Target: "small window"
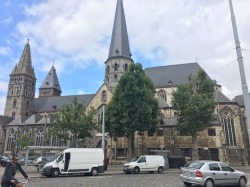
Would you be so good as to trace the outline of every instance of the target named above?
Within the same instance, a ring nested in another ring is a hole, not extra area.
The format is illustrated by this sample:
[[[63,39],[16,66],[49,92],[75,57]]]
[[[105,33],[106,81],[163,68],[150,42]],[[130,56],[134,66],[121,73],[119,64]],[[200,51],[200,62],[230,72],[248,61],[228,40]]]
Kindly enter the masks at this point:
[[[138,161],[138,163],[146,162],[146,157],[141,157]]]
[[[17,103],[17,101],[18,100],[14,99],[13,104],[13,108],[15,108]]]
[[[28,100],[26,103],[26,109],[29,109],[30,104]]]
[[[163,136],[163,130],[157,130],[157,136]]]
[[[118,65],[119,64],[115,63],[114,70],[117,71],[118,69]]]
[[[147,135],[152,137],[153,135],[154,137],[154,131],[152,131],[148,130]]]
[[[119,82],[118,81],[118,77],[117,74],[114,75],[115,83]]]
[[[102,100],[105,101],[107,100],[107,95],[106,91],[103,91],[102,94]]]
[[[125,73],[128,69],[128,64],[125,64],[124,67]]]
[[[222,169],[222,171],[232,171],[232,168],[229,166],[225,164],[221,163],[220,164],[220,165]]]
[[[15,114],[17,113],[13,112],[12,115],[12,119],[15,119]]]
[[[208,136],[216,136],[216,132],[214,128],[210,128],[209,130],[208,128]]]

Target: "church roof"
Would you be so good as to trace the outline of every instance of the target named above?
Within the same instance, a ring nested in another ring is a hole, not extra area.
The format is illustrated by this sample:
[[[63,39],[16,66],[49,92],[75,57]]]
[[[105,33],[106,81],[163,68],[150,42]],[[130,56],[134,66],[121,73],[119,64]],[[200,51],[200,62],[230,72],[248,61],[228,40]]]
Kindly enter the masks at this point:
[[[40,116],[42,115],[36,114],[34,114],[28,118],[22,125],[35,124],[44,117]]]
[[[57,75],[56,70],[54,67],[55,66],[52,66],[48,74],[42,84],[40,88],[38,89],[44,89],[53,88],[61,92],[61,90]]]
[[[235,96],[232,101],[235,102],[236,102],[242,107],[244,107],[245,106],[244,101],[243,95],[237,95],[239,96]],[[249,95],[250,97],[250,94]]]
[[[120,57],[131,58],[131,54],[129,45],[127,29],[126,25],[124,9],[122,0],[117,0],[117,3],[115,16],[112,34],[109,53],[108,59],[114,57]]]
[[[215,101],[218,103],[232,103],[232,101],[220,91],[218,90],[216,90],[215,93]]]
[[[28,117],[19,115],[20,116],[18,116],[12,121],[8,124],[8,126],[12,126],[13,124],[13,126],[17,125],[21,125],[22,123],[28,119]]]
[[[159,107],[160,109],[172,107],[160,96],[158,96],[157,100],[158,98]]]
[[[84,94],[86,95],[81,95],[63,96],[44,97],[42,97],[36,98],[33,103],[33,105],[34,113],[51,112],[58,111],[63,105],[67,104],[71,104],[73,101],[74,97],[76,97],[79,104],[80,103],[84,105],[82,106],[87,106],[87,105],[95,95],[96,94]]]
[[[34,78],[35,78],[35,74],[34,69],[32,66],[31,55],[29,41],[29,39],[25,46],[21,56],[19,60],[18,64],[16,64],[11,74],[11,75],[18,74],[26,74],[31,77]]]
[[[192,75],[196,75],[199,70],[202,69],[198,63],[190,63],[186,64],[181,64],[165,66],[161,66],[148,68],[145,69],[145,73],[153,82],[155,88],[162,88],[171,87],[175,87],[178,85],[184,84],[188,84],[188,76],[192,74]]]
[[[5,125],[9,123],[13,120],[13,118],[6,116],[4,116],[0,115],[0,125]]]

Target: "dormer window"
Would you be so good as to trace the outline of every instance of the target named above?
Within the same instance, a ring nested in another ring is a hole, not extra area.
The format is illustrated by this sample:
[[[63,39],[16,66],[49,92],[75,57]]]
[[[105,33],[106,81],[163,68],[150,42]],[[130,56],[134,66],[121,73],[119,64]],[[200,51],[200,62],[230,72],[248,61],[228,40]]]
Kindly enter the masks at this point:
[[[168,85],[171,86],[172,85],[172,81],[170,80],[169,79]]]

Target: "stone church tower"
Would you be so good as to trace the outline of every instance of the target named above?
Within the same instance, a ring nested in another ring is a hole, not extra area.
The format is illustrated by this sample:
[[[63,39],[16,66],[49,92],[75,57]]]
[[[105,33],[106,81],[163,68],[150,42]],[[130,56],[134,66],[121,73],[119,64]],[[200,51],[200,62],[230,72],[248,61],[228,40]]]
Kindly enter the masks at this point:
[[[11,73],[10,76],[9,82],[6,102],[4,115],[10,117],[14,118],[19,115],[26,116],[28,117],[32,115],[33,111],[33,101],[35,97],[35,92],[36,78],[34,70],[34,68],[32,65],[30,48],[29,41],[26,44],[18,64],[16,64]]]
[[[109,87],[112,92],[114,92],[115,88],[118,83],[120,78],[127,70],[129,66],[133,61],[131,58],[131,54],[129,44],[127,30],[124,11],[123,4],[122,0],[118,0],[117,2],[116,11],[113,28],[108,59],[105,63],[105,81],[104,79],[105,84]]]
[[[48,74],[42,84],[40,88],[39,89],[39,97],[54,96],[61,96],[61,91],[62,93],[60,86],[56,72],[56,69],[52,66]]]

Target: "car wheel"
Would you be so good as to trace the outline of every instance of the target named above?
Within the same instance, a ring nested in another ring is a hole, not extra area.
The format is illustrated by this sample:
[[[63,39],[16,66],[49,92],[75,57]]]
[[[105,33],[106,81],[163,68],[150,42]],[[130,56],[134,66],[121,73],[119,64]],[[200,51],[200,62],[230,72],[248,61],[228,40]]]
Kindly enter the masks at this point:
[[[139,167],[135,167],[134,170],[134,174],[139,174],[140,170]]]
[[[53,169],[51,173],[51,174],[53,177],[57,177],[61,174],[60,173],[58,169]]]
[[[239,187],[245,187],[246,185],[246,179],[244,177],[240,177],[238,184]]]
[[[162,169],[164,168],[160,167],[158,169],[158,173],[161,174],[162,174],[164,170]]]
[[[210,179],[206,180],[206,181],[204,186],[207,187],[214,187],[214,184],[212,180]]]
[[[190,186],[193,184],[187,182],[182,182],[185,184],[183,185]]]
[[[92,176],[97,176],[98,174],[98,169],[96,168],[92,168],[91,173]]]

